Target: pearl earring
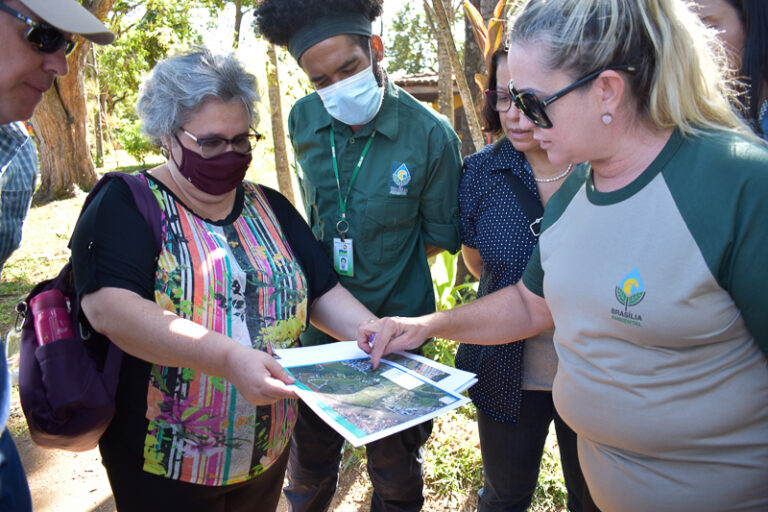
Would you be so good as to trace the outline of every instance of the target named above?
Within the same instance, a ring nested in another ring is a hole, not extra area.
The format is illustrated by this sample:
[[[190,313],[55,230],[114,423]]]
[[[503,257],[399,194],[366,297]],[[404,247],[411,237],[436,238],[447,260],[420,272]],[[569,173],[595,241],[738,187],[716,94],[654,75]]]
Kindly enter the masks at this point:
[[[609,125],[613,120],[613,116],[609,113],[606,113],[602,115],[602,121],[605,125]]]

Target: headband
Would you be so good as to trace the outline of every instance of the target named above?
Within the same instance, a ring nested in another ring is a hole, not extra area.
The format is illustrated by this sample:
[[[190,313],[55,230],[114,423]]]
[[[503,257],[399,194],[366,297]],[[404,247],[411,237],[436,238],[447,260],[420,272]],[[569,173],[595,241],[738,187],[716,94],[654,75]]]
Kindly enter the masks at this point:
[[[353,34],[371,37],[372,33],[372,23],[364,15],[357,13],[335,14],[319,18],[305,25],[296,31],[288,42],[288,50],[297,62],[306,50],[317,43],[334,36],[342,34]]]

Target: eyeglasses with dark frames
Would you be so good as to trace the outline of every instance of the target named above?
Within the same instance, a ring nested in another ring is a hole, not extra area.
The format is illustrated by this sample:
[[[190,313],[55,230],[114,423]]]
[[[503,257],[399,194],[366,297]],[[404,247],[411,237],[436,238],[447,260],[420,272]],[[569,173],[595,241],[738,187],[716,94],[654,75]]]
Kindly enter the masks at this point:
[[[65,48],[65,55],[69,55],[75,48],[77,43],[70,39],[66,38],[60,30],[44,22],[38,22],[0,3],[0,11],[3,11],[15,17],[25,23],[29,28],[25,35],[27,41],[37,50],[43,53],[50,54],[57,52],[63,47]]]
[[[261,139],[262,135],[254,131],[237,135],[230,139],[221,137],[199,138],[182,128],[181,131],[198,144],[203,158],[212,158],[220,154],[224,153],[228,145],[236,152],[243,154],[247,154],[251,153],[254,142]]]
[[[512,98],[507,92],[493,89],[486,89],[484,92],[488,106],[493,110],[500,113],[507,112],[513,104]]]
[[[551,128],[553,125],[546,113],[545,108],[555,101],[599,76],[603,72],[607,70],[624,71],[631,73],[636,72],[636,67],[627,65],[622,65],[603,68],[588,74],[566,87],[546,98],[541,100],[532,92],[528,91],[518,92],[514,86],[513,81],[510,81],[508,85],[509,94],[516,107],[534,124],[542,128]]]

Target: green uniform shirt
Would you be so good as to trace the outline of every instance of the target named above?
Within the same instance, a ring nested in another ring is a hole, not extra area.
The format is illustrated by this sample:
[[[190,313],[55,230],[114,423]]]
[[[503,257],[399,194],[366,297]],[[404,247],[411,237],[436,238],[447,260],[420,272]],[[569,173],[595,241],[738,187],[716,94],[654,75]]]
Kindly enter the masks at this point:
[[[588,164],[578,168],[547,204],[540,240],[522,280],[528,289],[545,298],[556,326],[554,340],[560,360],[552,391],[557,411],[579,437],[579,462],[597,506],[603,510],[642,511],[768,511],[768,361],[762,349],[768,353],[768,269],[765,256],[768,245],[768,150],[736,135],[722,132],[686,137],[674,131],[662,152],[638,178],[620,190],[602,193],[594,188]]]
[[[424,248],[425,243],[455,252],[460,248],[457,198],[461,167],[458,138],[445,119],[424,106],[400,88],[388,82],[380,111],[374,119],[354,135],[348,126],[330,117],[316,92],[305,97],[294,104],[289,117],[289,134],[297,161],[296,167],[308,221],[315,235],[332,258],[333,238],[337,237],[336,224],[340,217],[339,193],[333,169],[329,130],[333,126],[342,196],[346,193],[355,167],[373,130],[377,132],[349,193],[346,213],[350,228],[345,237],[353,239],[354,257],[354,277],[339,276],[341,283],[357,298],[377,315],[419,315],[435,311],[431,277]],[[302,344],[310,345],[334,341],[317,330],[311,329],[302,335]]]

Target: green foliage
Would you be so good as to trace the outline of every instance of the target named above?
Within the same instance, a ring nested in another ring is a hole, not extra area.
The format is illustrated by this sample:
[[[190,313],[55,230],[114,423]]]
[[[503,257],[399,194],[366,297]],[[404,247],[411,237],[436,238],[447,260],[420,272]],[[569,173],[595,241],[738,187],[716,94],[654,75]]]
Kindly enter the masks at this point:
[[[554,434],[554,430],[551,426],[550,432],[541,461],[536,490],[534,496],[531,510],[538,511],[554,511],[565,510],[567,499],[567,493],[562,474],[559,455],[556,438]]]
[[[116,137],[120,144],[127,153],[136,160],[140,161],[142,166],[146,166],[146,157],[149,155],[160,155],[159,151],[141,132],[141,124],[139,120],[134,118],[121,121],[120,125],[117,131]]]
[[[345,441],[344,445],[344,449],[342,457],[342,461],[340,469],[340,473],[343,474],[352,467],[363,468],[366,462],[366,450],[364,446],[359,447],[355,447],[350,443]]]
[[[482,461],[479,448],[478,438],[471,429],[466,429],[467,418],[458,411],[454,410],[440,416],[436,421],[433,435],[428,442],[425,452],[425,460],[424,475],[426,491],[441,496],[458,494],[463,496],[480,488],[482,484]]]
[[[455,286],[457,262],[459,255],[452,255],[445,250],[436,256],[431,268],[437,311],[447,310],[472,300],[476,297],[478,283],[468,281]],[[446,365],[454,366],[454,358],[458,343],[450,340],[436,339],[431,343],[425,345],[423,351],[425,356]]]
[[[400,71],[406,74],[427,73],[437,73],[437,44],[422,8],[415,8],[410,2],[406,2],[396,16],[388,33],[390,37],[385,37],[390,41],[386,49],[386,54],[388,58],[388,72],[392,73]]]
[[[207,8],[213,18],[220,15],[222,10],[225,8],[226,4],[231,3],[235,4],[234,0],[198,0],[198,3]],[[240,6],[241,12],[245,13],[254,9],[256,5],[256,0],[240,0]]]
[[[470,281],[468,275],[466,282],[455,286],[457,265],[459,253],[453,255],[444,250],[435,257],[435,261],[431,267],[436,303],[438,311],[447,310],[470,301],[476,297],[478,283],[475,281]]]
[[[234,19],[233,48],[238,49],[243,32],[248,33],[248,29],[243,29],[242,24],[246,14],[254,10],[256,5],[256,0],[241,0],[237,1],[231,0],[197,0],[197,3],[207,8],[212,20],[219,20],[228,3],[232,3],[235,10],[234,15]],[[208,26],[208,29],[213,29],[215,25],[213,22]]]
[[[139,85],[144,77],[158,61],[166,57],[173,49],[202,43],[201,37],[189,21],[191,7],[196,5],[190,0],[179,0],[172,2],[161,0],[116,0],[105,22],[117,36],[114,44],[105,46],[94,46],[97,58],[96,70],[99,90],[95,93],[100,97],[101,106],[112,129],[120,120],[133,118]]]
[[[438,72],[437,39],[421,6],[421,2],[405,2],[403,6],[394,19],[383,38],[386,44],[386,51],[389,73],[416,74],[434,74]],[[463,24],[464,14],[463,10],[454,10],[453,30],[456,47],[460,60],[463,60],[463,41],[456,37],[457,30],[463,30]]]

